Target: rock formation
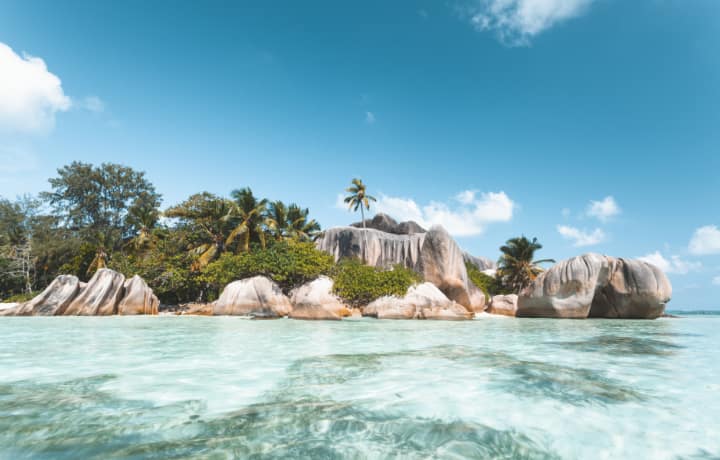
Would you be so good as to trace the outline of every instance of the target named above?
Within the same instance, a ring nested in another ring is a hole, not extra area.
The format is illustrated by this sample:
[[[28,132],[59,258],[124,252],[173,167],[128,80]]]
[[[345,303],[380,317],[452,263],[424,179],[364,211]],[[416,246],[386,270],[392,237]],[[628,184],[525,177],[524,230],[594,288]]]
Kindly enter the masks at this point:
[[[156,315],[158,312],[159,300],[143,279],[140,276],[136,275],[124,283],[124,295],[118,306],[118,315]]]
[[[142,278],[135,276],[126,282],[123,275],[109,269],[99,269],[88,283],[80,282],[76,276],[70,275],[60,275],[41,293],[30,301],[17,304],[13,307],[0,310],[0,316],[57,316],[62,315],[101,316],[119,314],[123,315],[132,314],[156,314],[159,302]]]
[[[261,276],[235,281],[227,285],[222,292],[219,298],[213,305],[213,315],[232,315],[249,316],[257,318],[276,318],[288,315],[292,309],[289,299],[271,279]]]
[[[117,314],[117,307],[123,296],[125,277],[121,274],[109,269],[100,269],[93,276],[87,284],[72,301],[64,311],[56,313],[62,315],[93,316],[104,316]]]
[[[50,316],[63,314],[66,308],[77,295],[81,289],[81,284],[78,278],[72,275],[60,275],[54,279],[43,292],[29,301],[20,305],[15,313],[18,316]]]
[[[506,316],[516,316],[518,297],[516,294],[510,294],[508,295],[499,295],[493,296],[487,309],[487,313]]]
[[[405,296],[401,297],[391,296],[382,297],[372,302],[363,309],[363,315],[384,319],[427,319],[450,320],[463,320],[472,318],[473,314],[461,305],[449,299],[432,283],[426,282],[409,288]]]
[[[333,255],[336,261],[345,258],[364,258],[369,265],[388,269],[395,265],[401,265],[417,272],[423,276],[424,280],[434,283],[446,296],[464,306],[470,311],[483,311],[485,300],[479,290],[469,281],[465,264],[465,255],[443,227],[435,226],[427,232],[405,235],[390,233],[370,228],[366,230],[367,246],[363,251],[364,239],[363,230],[355,227],[337,227],[326,230],[316,243],[317,248]]]
[[[332,292],[333,284],[333,280],[325,276],[321,276],[315,280],[305,284],[293,290],[290,295],[292,310],[289,316],[294,319],[317,320],[339,320],[352,314],[349,307],[338,297]]]
[[[427,231],[414,221],[410,221],[398,223],[395,219],[383,213],[378,213],[371,219],[365,219],[365,227],[369,229],[375,229],[387,233],[403,235],[409,235],[419,233],[424,233]],[[363,228],[363,223],[361,222],[351,224],[352,227]]]
[[[572,318],[602,317],[609,318],[657,318],[663,314],[666,303],[670,300],[672,291],[669,280],[659,268],[642,261],[617,258],[590,253],[559,262],[541,275],[529,286],[522,291],[518,299],[517,316]]]

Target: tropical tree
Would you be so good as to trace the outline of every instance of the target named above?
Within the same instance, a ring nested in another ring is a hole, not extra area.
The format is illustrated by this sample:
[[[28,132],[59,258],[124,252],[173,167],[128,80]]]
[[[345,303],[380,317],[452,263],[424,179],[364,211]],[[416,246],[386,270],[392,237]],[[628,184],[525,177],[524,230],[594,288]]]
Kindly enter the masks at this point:
[[[287,215],[287,228],[288,236],[303,241],[312,241],[316,239],[321,230],[320,224],[314,219],[309,219],[309,208],[302,208],[295,204],[291,204],[288,208]]]
[[[207,192],[202,192],[191,196],[185,201],[166,210],[164,214],[166,217],[179,219],[181,224],[190,234],[190,252],[198,256],[193,265],[193,269],[200,269],[223,253],[232,241],[230,237],[233,231],[228,219],[234,204],[228,200]]]
[[[365,261],[365,252],[367,249],[367,244],[366,225],[364,215],[364,209],[370,210],[370,201],[378,201],[372,196],[366,194],[366,186],[361,179],[354,178],[351,183],[350,187],[345,190],[350,194],[344,198],[344,202],[348,204],[350,209],[356,212],[360,209],[364,240],[363,258]]]
[[[125,239],[132,234],[133,225],[128,218],[128,211],[139,200],[149,203],[159,204],[160,198],[154,187],[146,178],[144,173],[125,166],[111,163],[104,163],[99,166],[80,162],[74,162],[57,170],[59,176],[49,179],[52,191],[41,193],[41,197],[52,207],[54,214],[60,218],[60,223],[75,233],[80,238],[96,246],[95,260],[89,265],[91,269],[104,267],[110,252],[121,248]]]
[[[524,236],[508,239],[506,244],[500,247],[502,254],[498,262],[498,268],[497,275],[505,286],[514,292],[518,292],[531,283],[544,270],[539,264],[546,263],[554,263],[554,259],[548,259],[534,260],[535,252],[542,248],[542,245],[534,238],[530,240]]]
[[[228,244],[232,243],[238,238],[242,237],[241,244],[242,249],[246,252],[250,252],[250,241],[258,241],[263,249],[266,245],[265,232],[265,222],[268,203],[268,199],[257,199],[249,187],[241,188],[230,193],[233,199],[230,210],[225,219],[232,223],[233,228],[228,238]]]
[[[265,223],[271,236],[278,241],[287,238],[289,222],[288,217],[288,208],[282,201],[278,200],[269,203],[266,214]]]
[[[143,250],[153,245],[154,241],[152,230],[156,227],[160,217],[160,213],[158,208],[160,204],[158,198],[143,192],[135,201],[128,211],[127,220],[131,227],[134,235],[130,239],[128,244],[137,251]]]

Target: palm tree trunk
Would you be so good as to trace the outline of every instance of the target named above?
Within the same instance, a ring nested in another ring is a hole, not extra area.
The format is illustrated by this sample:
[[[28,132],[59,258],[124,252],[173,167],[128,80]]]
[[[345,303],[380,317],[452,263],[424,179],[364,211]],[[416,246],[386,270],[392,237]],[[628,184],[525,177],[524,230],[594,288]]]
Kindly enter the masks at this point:
[[[360,210],[361,208],[361,218],[363,230],[364,247],[363,248],[363,261],[366,265],[367,263],[367,259],[366,255],[367,249],[367,244],[366,225],[364,215],[364,209],[361,204]]]

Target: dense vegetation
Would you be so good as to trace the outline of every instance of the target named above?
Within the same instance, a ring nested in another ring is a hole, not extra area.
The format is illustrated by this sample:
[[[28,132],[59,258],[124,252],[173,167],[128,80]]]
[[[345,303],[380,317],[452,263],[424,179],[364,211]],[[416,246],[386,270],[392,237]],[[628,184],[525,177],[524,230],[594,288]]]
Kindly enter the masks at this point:
[[[396,266],[389,270],[385,270],[363,264],[360,260],[348,259],[340,262],[333,270],[334,288],[335,293],[353,306],[365,305],[382,296],[392,295],[403,296],[409,287],[422,281],[420,276],[415,272],[402,266]]]
[[[322,228],[309,214],[309,210],[298,205],[256,197],[249,187],[238,188],[225,197],[205,192],[197,193],[163,211],[161,207],[162,197],[143,173],[121,165],[107,163],[98,165],[75,162],[59,169],[57,176],[49,179],[50,189],[37,197],[25,196],[12,201],[0,197],[0,299],[22,301],[45,287],[59,274],[73,274],[86,281],[100,268],[109,267],[129,276],[137,274],[145,279],[164,304],[214,300],[226,284],[234,280],[257,275],[269,276],[285,291],[324,274],[334,277],[336,293],[353,305],[365,304],[383,295],[403,295],[408,287],[421,280],[416,273],[400,266],[388,271],[366,266],[359,260],[348,260],[335,264],[331,256],[314,248],[314,242]],[[488,295],[520,290],[542,270],[533,259],[534,252],[541,248],[536,239],[513,238],[503,247],[497,279],[484,274],[468,265],[469,278]],[[354,211],[368,209],[372,200],[361,180],[354,178],[346,201]]]
[[[465,266],[468,274],[468,277],[473,284],[483,291],[488,301],[493,296],[503,294],[508,294],[512,291],[503,285],[500,279],[482,272],[474,264],[466,262]]]

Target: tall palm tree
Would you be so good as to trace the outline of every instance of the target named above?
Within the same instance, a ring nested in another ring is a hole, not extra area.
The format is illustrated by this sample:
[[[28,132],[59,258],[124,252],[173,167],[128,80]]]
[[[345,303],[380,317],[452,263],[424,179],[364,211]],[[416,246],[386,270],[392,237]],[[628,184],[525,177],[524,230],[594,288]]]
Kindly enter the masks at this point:
[[[498,275],[504,284],[515,292],[519,292],[525,287],[529,285],[538,275],[544,271],[539,265],[543,263],[554,263],[555,259],[548,259],[534,260],[535,252],[543,247],[538,241],[536,237],[530,240],[524,236],[509,239],[500,249],[502,253],[498,263]]]
[[[259,241],[262,247],[265,248],[265,231],[264,227],[268,200],[256,198],[249,186],[238,190],[234,190],[230,195],[233,197],[232,208],[225,218],[235,226],[228,237],[228,244],[232,243],[237,237],[242,237],[242,248],[245,252],[249,252],[251,240]]]
[[[193,195],[184,202],[165,211],[164,216],[172,218],[179,218],[199,236],[197,243],[190,248],[191,252],[200,256],[193,265],[193,269],[197,270],[207,265],[223,252],[230,243],[228,234],[231,232],[227,217],[232,210],[233,205],[230,201],[207,192]]]
[[[344,200],[354,212],[360,211],[363,230],[364,242],[363,258],[365,261],[365,252],[367,249],[367,242],[366,227],[364,215],[364,209],[370,210],[370,201],[378,201],[372,196],[366,194],[366,186],[361,179],[355,178],[351,181],[351,186],[345,190],[351,195],[346,196]]]

